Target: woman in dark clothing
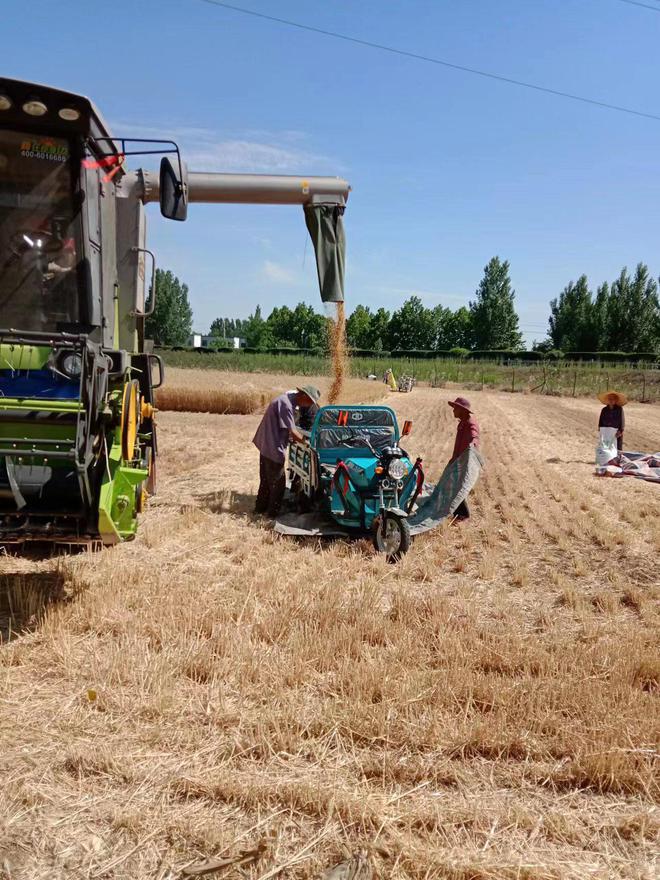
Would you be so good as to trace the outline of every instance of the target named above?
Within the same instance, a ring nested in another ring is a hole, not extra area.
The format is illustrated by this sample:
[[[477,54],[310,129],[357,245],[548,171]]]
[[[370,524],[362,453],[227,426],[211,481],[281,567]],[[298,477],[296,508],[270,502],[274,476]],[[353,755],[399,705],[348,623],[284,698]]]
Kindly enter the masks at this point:
[[[599,395],[599,400],[605,404],[600,414],[598,427],[608,427],[617,429],[617,446],[619,453],[623,450],[623,437],[625,426],[625,417],[623,408],[627,402],[627,398],[620,392],[609,391]]]

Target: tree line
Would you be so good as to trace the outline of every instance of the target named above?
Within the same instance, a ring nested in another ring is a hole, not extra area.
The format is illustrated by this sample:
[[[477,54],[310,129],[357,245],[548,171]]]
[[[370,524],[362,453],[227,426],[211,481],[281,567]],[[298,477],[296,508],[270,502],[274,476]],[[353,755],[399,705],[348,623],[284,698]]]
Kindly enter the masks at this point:
[[[411,296],[394,312],[357,305],[347,319],[346,332],[349,345],[357,350],[382,351],[522,350],[523,342],[509,272],[509,263],[494,256],[486,266],[473,300],[455,310],[440,305],[428,309],[418,296]],[[660,351],[660,305],[657,282],[650,274],[647,266],[640,262],[632,276],[625,267],[612,283],[604,282],[593,292],[585,275],[569,283],[550,304],[549,331],[546,339],[534,345],[536,351],[582,352],[615,351],[635,353]],[[295,308],[277,307],[265,318],[259,305],[247,319],[215,318],[209,334],[216,338],[218,347],[235,336],[244,339],[248,347],[256,349],[292,348],[326,350],[328,342],[328,321],[307,304],[299,303]],[[159,270],[157,274],[157,294],[154,314],[147,322],[146,334],[161,346],[186,346],[192,330],[192,311],[188,299],[188,287],[168,271]]]
[[[544,344],[560,351],[619,351],[633,353],[660,351],[660,307],[657,282],[650,274],[647,266],[639,262],[632,277],[625,267],[611,284],[604,282],[593,292],[589,287],[587,276],[583,275],[568,284],[557,298],[552,300],[548,339]]]
[[[485,268],[483,278],[470,305],[453,311],[440,305],[427,309],[418,296],[412,296],[393,312],[380,308],[374,311],[364,305],[357,305],[346,321],[347,342],[355,350],[390,351],[400,349],[437,350],[483,348],[520,349],[523,345],[514,304],[515,293],[511,286],[508,263],[495,256]],[[322,349],[327,348],[327,320],[311,307],[301,303],[292,310],[286,306],[275,308],[267,318],[263,317],[259,306],[248,319],[240,323],[240,333],[249,348],[299,348]],[[211,326],[212,336],[231,324],[229,319],[217,318]]]

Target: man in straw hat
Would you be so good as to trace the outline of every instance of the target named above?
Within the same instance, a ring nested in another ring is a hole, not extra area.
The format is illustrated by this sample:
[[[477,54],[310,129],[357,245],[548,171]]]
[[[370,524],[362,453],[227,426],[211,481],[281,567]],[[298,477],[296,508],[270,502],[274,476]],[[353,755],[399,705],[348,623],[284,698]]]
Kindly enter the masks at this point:
[[[479,426],[472,413],[470,401],[460,396],[447,403],[453,410],[454,416],[458,421],[455,443],[450,463],[454,461],[471,446],[478,449],[480,444],[480,431]],[[460,521],[470,518],[470,511],[465,499],[458,507],[455,512],[456,519]]]
[[[617,432],[617,447],[620,454],[623,447],[623,437],[625,426],[625,417],[623,408],[627,402],[625,395],[615,391],[607,391],[599,395],[599,400],[605,405],[601,411],[598,426],[600,428],[605,427],[616,428]]]
[[[255,507],[255,513],[265,513],[274,519],[279,513],[286,486],[285,466],[287,446],[291,440],[298,441],[304,439],[295,426],[295,407],[306,408],[317,404],[320,397],[320,391],[312,385],[306,385],[276,397],[268,406],[253,438],[253,443],[260,451],[260,463],[259,467],[260,481]]]

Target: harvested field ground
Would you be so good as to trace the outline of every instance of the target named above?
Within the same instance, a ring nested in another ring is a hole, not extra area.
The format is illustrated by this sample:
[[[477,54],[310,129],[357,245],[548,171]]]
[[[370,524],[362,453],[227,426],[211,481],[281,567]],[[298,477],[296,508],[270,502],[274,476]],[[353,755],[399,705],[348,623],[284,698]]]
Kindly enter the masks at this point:
[[[420,538],[400,565],[388,565],[366,542],[313,544],[279,538],[250,514],[257,486],[257,453],[249,443],[259,416],[161,413],[160,493],[152,501],[136,542],[100,553],[40,561],[9,557],[1,561],[3,594],[19,630],[0,651],[0,877],[39,880],[58,878],[179,878],[184,867],[214,857],[255,856],[208,876],[311,879],[363,848],[379,878],[477,880],[579,878],[654,878],[658,876],[660,486],[631,480],[609,480],[592,477],[598,402],[471,391],[482,429],[487,467],[473,497],[473,520]],[[410,452],[423,455],[431,478],[437,476],[451,451],[454,429],[445,391],[420,389],[390,398],[402,417],[415,417]],[[631,404],[627,409],[627,447],[655,451],[660,444],[660,408]],[[39,612],[46,594],[56,599],[45,614]]]

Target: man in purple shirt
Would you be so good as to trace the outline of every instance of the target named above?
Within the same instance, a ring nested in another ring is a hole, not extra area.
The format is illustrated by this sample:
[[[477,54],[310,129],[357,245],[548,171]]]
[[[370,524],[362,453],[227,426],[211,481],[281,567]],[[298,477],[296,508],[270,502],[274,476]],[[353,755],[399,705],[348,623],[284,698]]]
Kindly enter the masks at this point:
[[[279,513],[286,485],[285,467],[287,446],[291,440],[298,441],[304,439],[295,426],[295,407],[309,407],[320,399],[320,390],[308,384],[291,392],[286,392],[273,400],[268,406],[253,438],[253,442],[260,452],[260,483],[255,506],[255,513],[265,513],[274,519]]]

